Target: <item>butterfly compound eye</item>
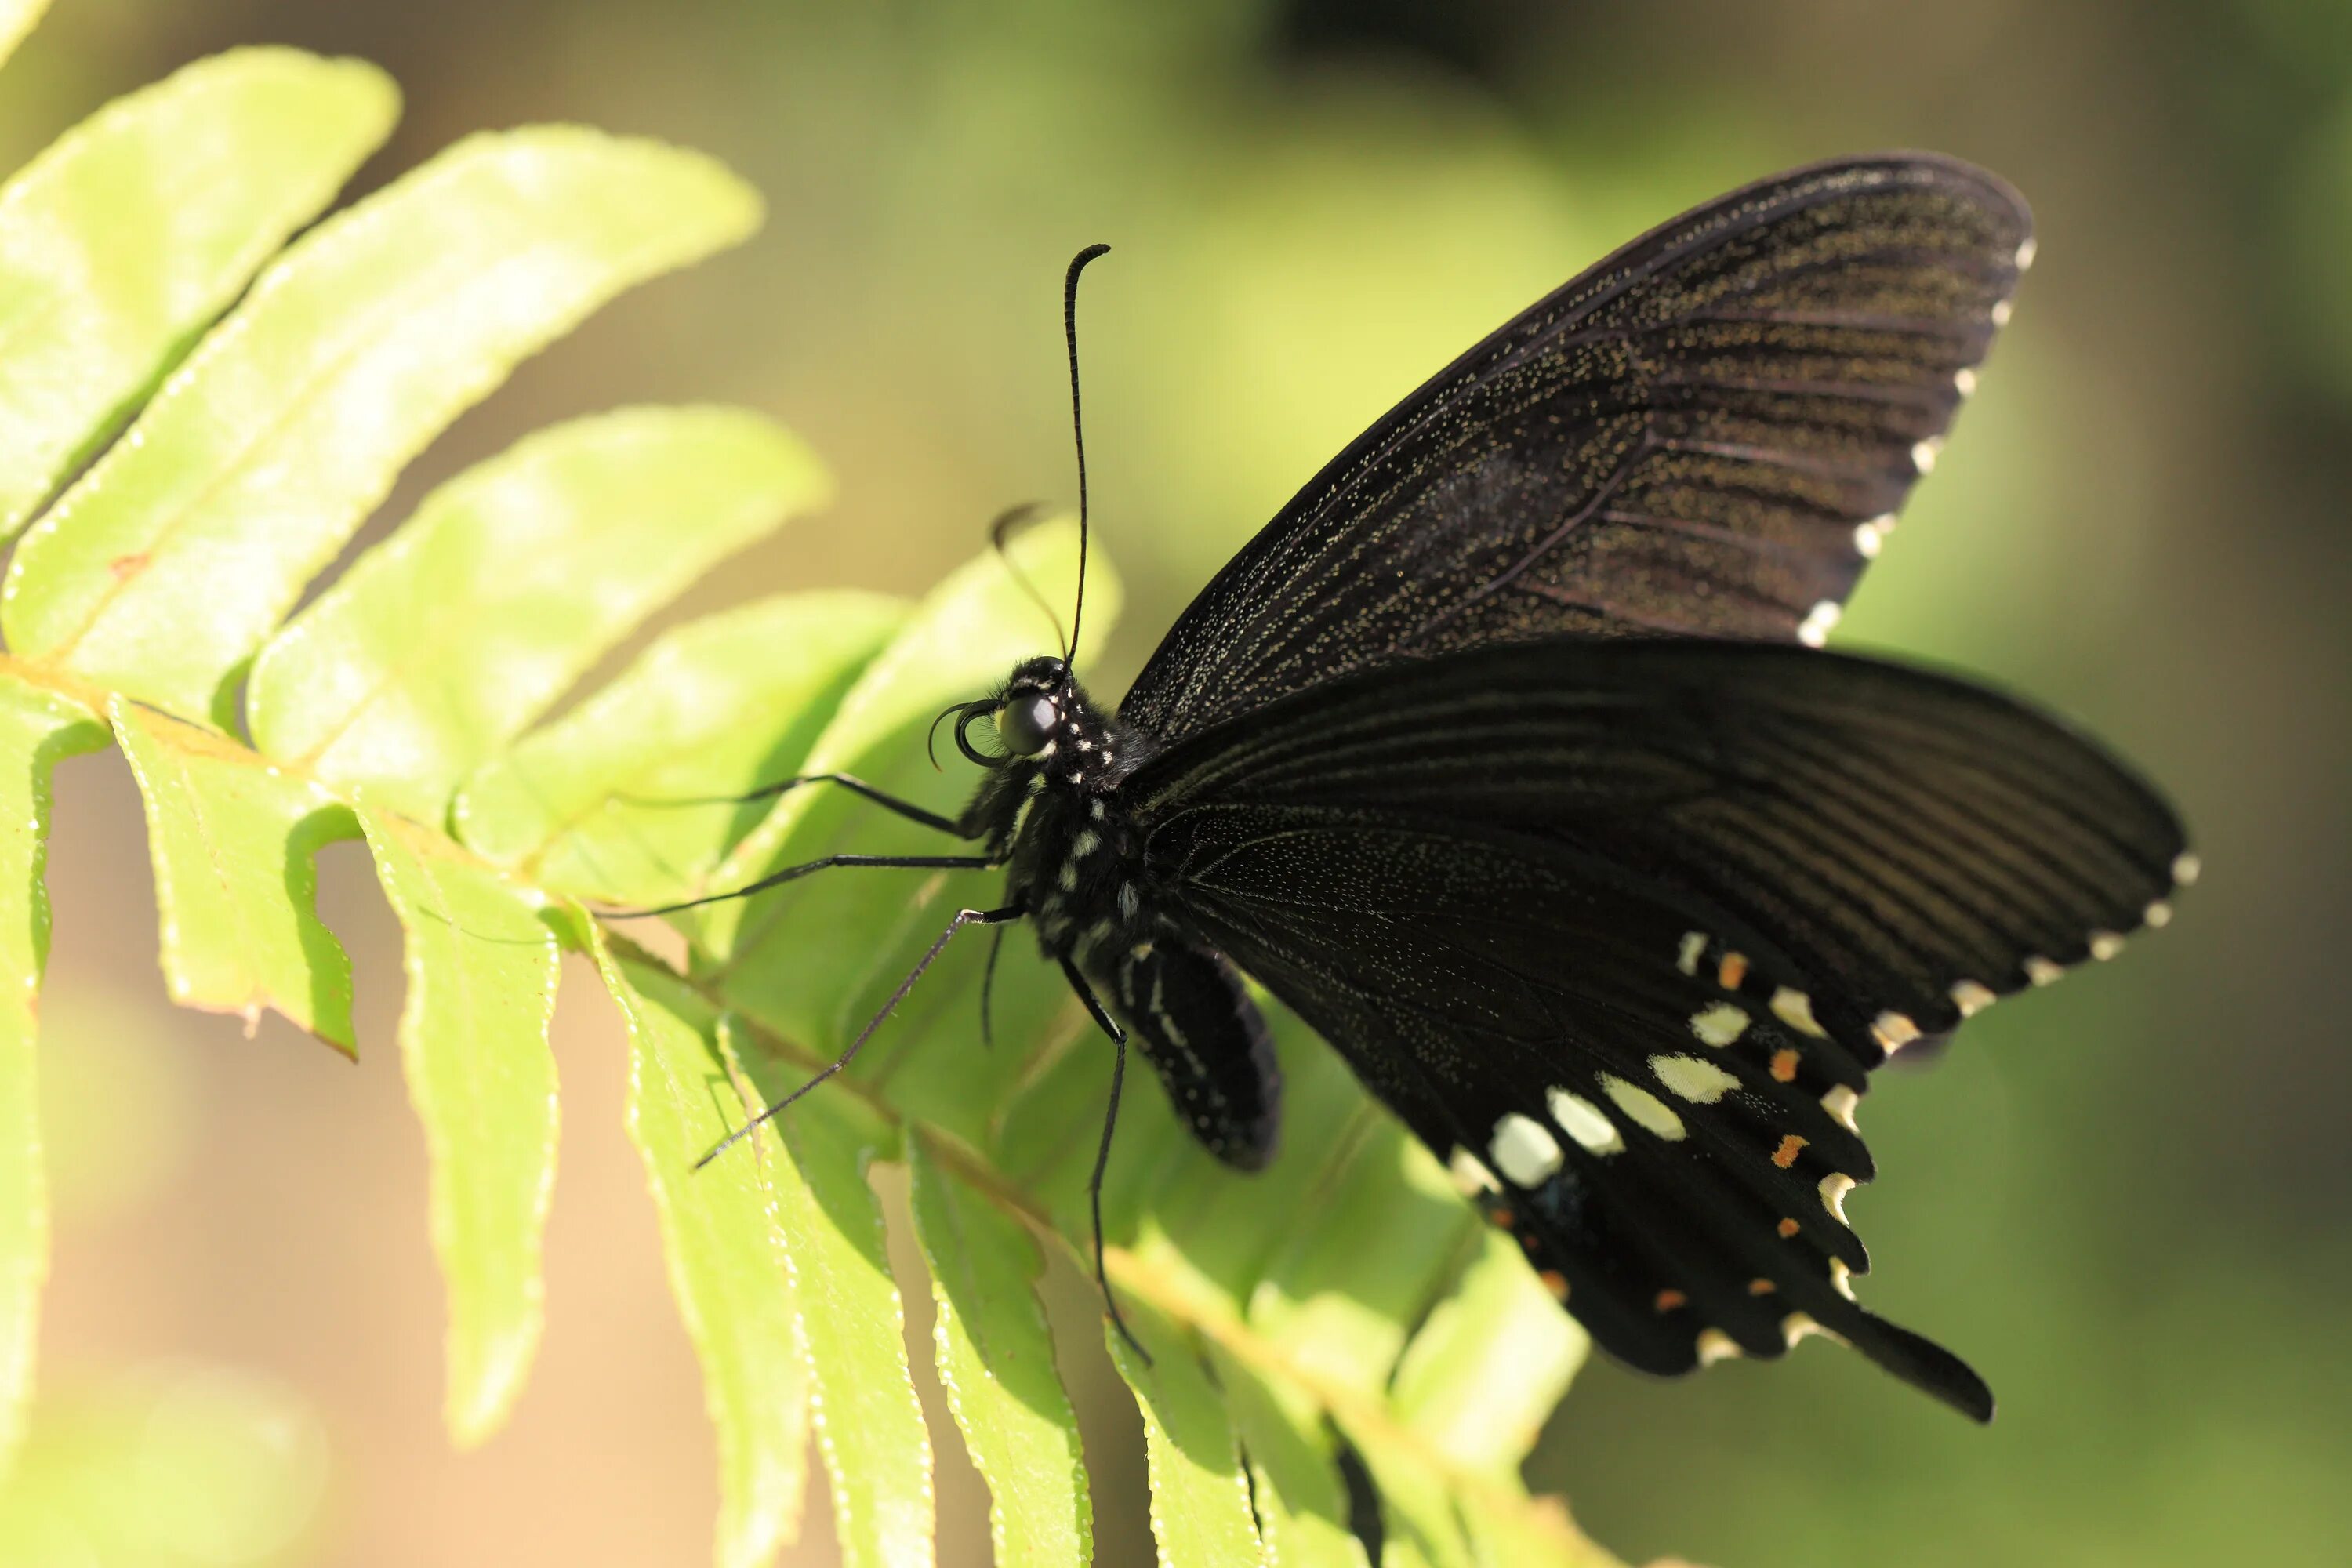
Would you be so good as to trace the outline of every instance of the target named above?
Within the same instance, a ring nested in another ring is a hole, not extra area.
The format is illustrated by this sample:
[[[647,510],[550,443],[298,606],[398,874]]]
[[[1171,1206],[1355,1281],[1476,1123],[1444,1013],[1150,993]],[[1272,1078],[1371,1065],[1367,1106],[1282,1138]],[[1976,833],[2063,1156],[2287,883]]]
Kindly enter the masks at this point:
[[[1020,755],[1034,756],[1043,751],[1060,723],[1059,708],[1051,697],[1039,693],[1011,699],[998,716],[997,726],[999,735],[1012,751]]]

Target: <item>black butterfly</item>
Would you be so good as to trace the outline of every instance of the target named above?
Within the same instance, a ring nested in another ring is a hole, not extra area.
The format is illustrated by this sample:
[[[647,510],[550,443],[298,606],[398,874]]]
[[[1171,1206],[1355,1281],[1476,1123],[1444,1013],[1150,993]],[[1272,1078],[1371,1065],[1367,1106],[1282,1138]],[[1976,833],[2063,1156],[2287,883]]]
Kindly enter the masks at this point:
[[[1547,1284],[1611,1354],[1668,1374],[1732,1353],[1777,1357],[1807,1331],[1824,1331],[1980,1420],[1991,1394],[1956,1356],[1857,1306],[1848,1279],[1868,1266],[1840,1203],[1874,1168],[1853,1120],[1870,1069],[2005,994],[2116,950],[2196,869],[2174,816],[2143,782],[2075,731],[2008,697],[1908,667],[1816,651],[1967,393],[2033,247],[2025,205],[1994,176],[1941,157],[1899,154],[1822,164],[1770,178],[1673,220],[1542,300],[1427,383],[1328,466],[1214,579],[1174,626],[1113,718],[1085,694],[1066,654],[1024,662],[998,693],[950,709],[958,744],[989,775],[954,820],[834,778],[898,813],[982,844],[976,856],[835,857],[763,878],[756,889],[836,864],[1007,868],[1003,906],[960,912],[924,964],[963,926],[1026,919],[1118,1049],[1113,1117],[1130,1031],[1201,1142],[1244,1171],[1271,1159],[1280,1126],[1280,1078],[1244,973],[1297,1010],[1516,1237]],[[989,718],[1003,754],[971,740]]]

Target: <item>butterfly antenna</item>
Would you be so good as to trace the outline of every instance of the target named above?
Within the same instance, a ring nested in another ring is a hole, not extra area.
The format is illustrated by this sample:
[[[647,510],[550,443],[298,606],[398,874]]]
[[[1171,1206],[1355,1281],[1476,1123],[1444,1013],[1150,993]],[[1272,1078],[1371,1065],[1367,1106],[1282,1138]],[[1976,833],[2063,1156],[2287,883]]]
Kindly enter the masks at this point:
[[[1040,515],[1045,509],[1042,503],[1029,502],[1008,509],[992,521],[989,530],[991,542],[1011,575],[1045,615],[1067,650],[1067,637],[1057,614],[1007,549],[1007,541],[1012,531]]]
[[[1079,383],[1079,365],[1076,321],[1076,304],[1079,276],[1087,264],[1109,250],[1109,246],[1098,243],[1084,248],[1069,262],[1065,283],[1065,326],[1068,362],[1078,483],[1080,537],[1078,561],[1078,584],[1069,638],[1064,654],[1066,665],[1074,659],[1082,617],[1089,524],[1086,460]]]

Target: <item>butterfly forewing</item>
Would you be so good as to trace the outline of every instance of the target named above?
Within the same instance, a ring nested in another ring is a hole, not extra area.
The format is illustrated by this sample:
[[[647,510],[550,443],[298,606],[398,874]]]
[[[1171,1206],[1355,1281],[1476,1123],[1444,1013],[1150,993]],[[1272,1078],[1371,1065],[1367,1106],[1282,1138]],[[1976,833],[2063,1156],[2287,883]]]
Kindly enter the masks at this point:
[[[1988,347],[2029,247],[2030,216],[2015,193],[1982,172],[1935,157],[1897,155],[1800,170],[1722,198],[1643,237],[1532,307],[1423,386],[1318,475],[1220,574],[1173,627],[1122,705],[1122,719],[1171,738],[1350,670],[1480,644],[1559,635],[1674,634],[1818,642],[1938,445]]]

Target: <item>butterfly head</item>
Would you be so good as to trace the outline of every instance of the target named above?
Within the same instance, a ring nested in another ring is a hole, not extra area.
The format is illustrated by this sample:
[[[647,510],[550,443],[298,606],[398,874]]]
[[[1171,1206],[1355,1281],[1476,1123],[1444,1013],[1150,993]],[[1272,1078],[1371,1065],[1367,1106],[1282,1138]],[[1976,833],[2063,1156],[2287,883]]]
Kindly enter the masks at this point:
[[[1054,656],[1041,656],[1020,664],[1003,687],[990,697],[951,707],[940,718],[956,715],[955,735],[957,746],[968,759],[984,767],[997,768],[1014,759],[1051,758],[1066,728],[1077,718],[1085,703],[1066,659]],[[978,749],[970,736],[970,727],[979,720],[990,718],[1006,754],[1000,755]]]
[[[998,702],[995,729],[1006,748],[1018,756],[1036,757],[1054,746],[1076,704],[1075,679],[1066,660],[1047,655],[1026,661],[1015,669]]]

